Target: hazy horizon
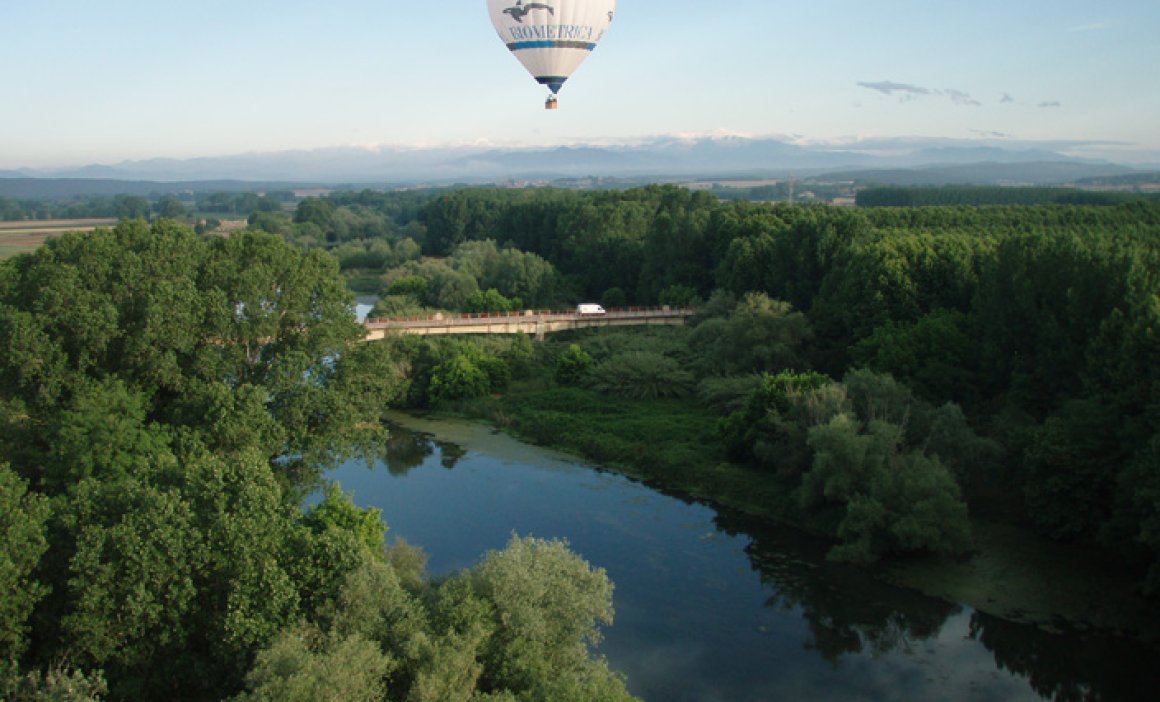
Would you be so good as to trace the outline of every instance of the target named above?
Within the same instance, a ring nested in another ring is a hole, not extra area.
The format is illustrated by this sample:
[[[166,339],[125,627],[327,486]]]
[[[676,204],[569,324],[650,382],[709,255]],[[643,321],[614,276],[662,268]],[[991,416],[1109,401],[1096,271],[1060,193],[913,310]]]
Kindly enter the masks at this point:
[[[165,158],[184,159],[348,147],[438,147],[479,144],[521,147],[623,142],[667,135],[737,134],[813,144],[899,139],[945,139],[991,144],[1070,145],[1069,155],[1125,163],[1160,163],[1160,78],[1147,68],[1160,64],[1160,4],[1143,0],[1113,0],[1101,4],[1032,0],[1016,5],[989,0],[945,6],[906,0],[867,4],[848,1],[790,5],[747,0],[708,5],[690,0],[621,0],[609,34],[561,92],[558,112],[542,110],[543,91],[495,37],[483,0],[404,4],[365,0],[250,2],[242,6],[223,0],[168,6],[141,0],[111,0],[101,4],[62,0],[49,4],[20,3],[5,10],[12,31],[0,47],[0,70],[8,109],[0,111],[0,170],[64,168]]]

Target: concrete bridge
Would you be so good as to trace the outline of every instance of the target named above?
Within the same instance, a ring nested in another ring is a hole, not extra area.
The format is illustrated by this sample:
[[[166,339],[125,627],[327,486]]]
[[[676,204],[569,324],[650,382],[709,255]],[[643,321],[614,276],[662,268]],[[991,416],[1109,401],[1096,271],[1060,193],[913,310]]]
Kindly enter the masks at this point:
[[[525,311],[518,313],[444,313],[426,317],[384,319],[372,318],[366,320],[367,341],[381,340],[390,333],[421,335],[454,334],[532,334],[540,341],[548,333],[585,328],[654,325],[681,326],[695,311],[690,308],[639,308],[613,309],[603,314],[580,314],[574,311]]]

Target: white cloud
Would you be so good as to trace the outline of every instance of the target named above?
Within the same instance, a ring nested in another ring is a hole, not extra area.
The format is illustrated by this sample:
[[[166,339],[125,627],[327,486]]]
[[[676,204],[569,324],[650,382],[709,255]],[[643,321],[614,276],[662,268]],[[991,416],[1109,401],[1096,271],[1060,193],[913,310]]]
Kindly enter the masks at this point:
[[[950,99],[954,104],[962,106],[981,106],[980,102],[964,91],[950,88],[941,90],[928,88],[917,85],[887,80],[873,82],[861,81],[856,85],[891,96],[899,93],[901,101],[906,102],[925,96],[944,96]]]
[[[956,105],[971,106],[981,106],[981,103],[965,92],[953,89],[947,89],[942,92],[950,98]]]
[[[876,82],[858,82],[858,86],[877,91],[887,95],[892,95],[896,93],[901,93],[904,97],[908,96],[929,95],[935,91],[919,86],[891,81],[878,81]]]

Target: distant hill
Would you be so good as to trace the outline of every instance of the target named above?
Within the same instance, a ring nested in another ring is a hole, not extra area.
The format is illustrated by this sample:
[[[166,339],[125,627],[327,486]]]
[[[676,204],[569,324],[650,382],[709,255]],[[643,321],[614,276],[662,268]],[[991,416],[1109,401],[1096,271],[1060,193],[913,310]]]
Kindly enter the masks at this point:
[[[0,197],[16,199],[64,199],[87,196],[104,196],[131,195],[146,196],[200,192],[239,192],[281,190],[306,186],[306,184],[274,183],[234,180],[173,182],[72,178],[31,178],[22,177],[0,178]]]
[[[720,136],[689,138],[668,136],[621,144],[583,144],[553,147],[509,147],[483,146],[417,148],[395,147],[346,147],[186,159],[157,159],[66,169],[10,170],[0,173],[0,197],[62,197],[81,194],[148,194],[197,190],[229,190],[346,185],[357,187],[522,181],[549,182],[556,180],[617,179],[637,181],[812,177],[877,184],[916,185],[969,184],[1063,184],[1087,178],[1103,178],[1132,175],[1133,169],[1104,162],[1077,159],[1033,143],[992,143],[966,140],[894,139],[837,144],[802,144],[779,139]]]

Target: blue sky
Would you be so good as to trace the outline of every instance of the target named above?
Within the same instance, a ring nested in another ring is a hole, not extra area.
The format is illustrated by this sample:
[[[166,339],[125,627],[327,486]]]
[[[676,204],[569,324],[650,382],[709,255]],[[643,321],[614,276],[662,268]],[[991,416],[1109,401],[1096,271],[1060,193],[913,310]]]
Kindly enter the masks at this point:
[[[1123,162],[1160,162],[1160,3],[1156,0],[880,0],[871,3],[848,0],[619,0],[615,22],[599,47],[560,92],[560,111],[542,110],[544,93],[503,46],[489,23],[484,0],[2,0],[3,39],[0,43],[0,169],[83,165],[162,157],[182,158],[351,145],[436,145],[478,143],[544,145],[641,139],[655,135],[720,133],[786,137],[811,142],[908,137],[967,139],[1021,145],[1028,141]]]

